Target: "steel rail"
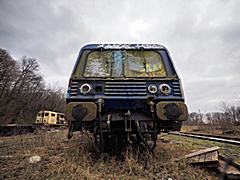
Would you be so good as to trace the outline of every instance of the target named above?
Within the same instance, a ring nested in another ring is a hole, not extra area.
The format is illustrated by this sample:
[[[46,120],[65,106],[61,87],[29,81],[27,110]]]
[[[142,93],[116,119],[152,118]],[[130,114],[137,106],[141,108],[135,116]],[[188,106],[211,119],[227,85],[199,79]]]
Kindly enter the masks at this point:
[[[239,141],[232,139],[225,139],[221,137],[220,139],[220,137],[216,138],[218,137],[213,137],[210,135],[197,135],[188,133],[176,132],[169,132],[169,134],[177,135],[182,136],[190,137],[195,138],[207,140],[214,141],[218,142],[231,144],[236,145],[240,145],[240,141]]]
[[[204,133],[192,132],[186,132],[180,131],[181,133],[188,134],[197,135],[204,136],[208,136],[218,138],[226,139],[240,141],[240,137],[233,137],[221,135],[216,135]]]

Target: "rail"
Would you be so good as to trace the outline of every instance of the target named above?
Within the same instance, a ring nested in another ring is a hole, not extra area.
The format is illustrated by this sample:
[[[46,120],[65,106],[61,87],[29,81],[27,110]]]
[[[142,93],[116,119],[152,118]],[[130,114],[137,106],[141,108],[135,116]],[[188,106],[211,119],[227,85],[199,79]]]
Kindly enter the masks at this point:
[[[217,137],[213,135],[214,136],[210,135],[203,135],[190,133],[176,132],[169,132],[169,134],[177,135],[179,136],[183,136],[195,138],[207,140],[219,142],[231,144],[236,145],[240,145],[240,140],[235,140],[235,138],[232,138],[232,139],[229,137],[227,138],[219,136]]]

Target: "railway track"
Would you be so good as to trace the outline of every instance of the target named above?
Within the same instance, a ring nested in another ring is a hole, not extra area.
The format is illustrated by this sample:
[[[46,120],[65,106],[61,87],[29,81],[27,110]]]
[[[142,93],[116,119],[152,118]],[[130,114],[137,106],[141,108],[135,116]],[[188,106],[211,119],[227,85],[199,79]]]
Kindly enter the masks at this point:
[[[219,138],[233,140],[240,141],[240,137],[231,137],[227,136],[215,135],[200,133],[194,132],[193,133],[189,132],[182,132],[180,133],[190,134],[204,136],[209,136]]]
[[[191,133],[175,132],[169,132],[169,134],[177,135],[180,136],[184,136],[194,138],[202,139],[206,140],[219,142],[231,144],[235,145],[239,145],[240,147],[240,140],[239,138],[235,138],[225,137],[213,135],[207,135],[199,134]]]
[[[221,179],[240,179],[240,166],[234,159],[236,160],[236,156],[235,158],[228,157],[232,155],[223,153],[225,154],[220,154],[220,151],[217,150],[221,148],[222,147],[213,147],[201,150],[200,150],[185,156],[189,160],[190,164],[204,168],[214,171],[219,175]],[[203,134],[197,133],[173,132],[169,132],[169,134],[179,136],[183,136],[191,138],[201,139],[211,141],[220,142],[226,144],[230,144],[238,146],[240,145],[240,141],[239,138],[234,138],[215,135]]]

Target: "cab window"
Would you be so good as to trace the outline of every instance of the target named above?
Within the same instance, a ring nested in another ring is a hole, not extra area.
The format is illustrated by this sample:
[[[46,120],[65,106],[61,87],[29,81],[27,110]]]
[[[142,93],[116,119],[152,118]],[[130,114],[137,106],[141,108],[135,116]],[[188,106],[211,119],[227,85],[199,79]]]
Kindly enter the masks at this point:
[[[154,51],[140,51],[128,50],[130,51],[126,51],[125,56],[124,71],[124,75],[127,77],[165,77],[167,76],[163,63],[163,61],[160,54]]]
[[[111,51],[94,51],[88,54],[86,64],[85,68],[84,73],[83,75],[86,77],[106,77],[110,76],[110,67],[111,63],[112,55]]]
[[[89,53],[86,60],[86,64],[84,72],[84,77],[166,77],[167,75],[163,62],[162,56],[158,52],[151,50],[105,50],[101,51],[93,51]]]

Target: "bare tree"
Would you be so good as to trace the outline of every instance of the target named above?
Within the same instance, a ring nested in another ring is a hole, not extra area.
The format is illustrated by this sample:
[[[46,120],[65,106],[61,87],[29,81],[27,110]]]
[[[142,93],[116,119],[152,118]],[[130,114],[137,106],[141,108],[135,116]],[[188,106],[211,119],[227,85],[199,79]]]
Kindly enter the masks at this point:
[[[221,103],[221,108],[223,112],[225,115],[225,120],[226,120],[231,124],[236,124],[237,122],[237,117],[238,109],[237,111],[238,107],[236,106],[230,105],[224,102]]]
[[[13,123],[33,123],[36,115],[38,111],[43,110],[51,110],[55,111],[64,112],[65,110],[65,104],[64,91],[60,88],[46,88],[43,78],[40,73],[39,69],[39,65],[36,59],[29,57],[23,56],[18,62],[13,59],[5,50],[0,49],[0,124]]]
[[[192,125],[198,125],[203,124],[202,117],[204,115],[197,112],[193,112],[189,114],[189,118],[185,124]]]

